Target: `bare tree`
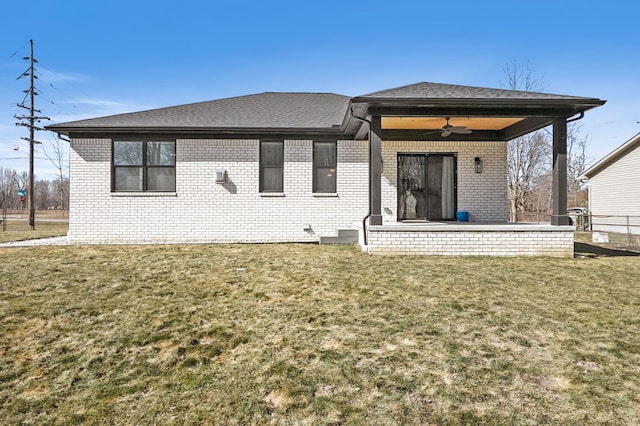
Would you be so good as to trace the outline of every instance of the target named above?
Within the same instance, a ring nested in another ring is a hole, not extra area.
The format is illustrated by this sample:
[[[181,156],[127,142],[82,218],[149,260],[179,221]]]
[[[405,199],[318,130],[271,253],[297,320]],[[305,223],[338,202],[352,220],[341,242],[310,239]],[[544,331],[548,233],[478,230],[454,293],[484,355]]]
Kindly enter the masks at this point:
[[[550,209],[551,185],[550,172],[552,145],[552,132],[547,129],[543,129],[509,141],[508,148],[508,184],[510,203],[511,217],[515,218],[518,212],[532,211],[543,212]],[[588,196],[583,184],[577,178],[585,171],[590,159],[586,154],[588,145],[588,136],[581,135],[581,125],[574,123],[569,123],[567,130],[567,161],[568,203],[573,206],[586,206]],[[515,60],[506,64],[504,71],[505,79],[501,85],[512,90],[543,92],[544,88],[541,82],[535,76],[529,64],[523,65]]]
[[[48,209],[51,205],[51,201],[50,199],[52,194],[51,187],[51,182],[44,180],[40,180],[35,183],[34,187],[35,193],[35,205],[37,209],[43,210]]]
[[[0,166],[0,208],[3,208],[8,199],[9,194],[8,192],[8,188],[9,190],[6,180],[5,170],[4,168]]]
[[[49,142],[49,149],[43,147],[44,154],[46,157],[57,170],[57,177],[55,183],[55,189],[58,195],[58,206],[62,209],[66,208],[68,178],[68,151],[65,144],[59,138],[55,138]]]
[[[528,211],[531,207],[531,195],[540,177],[548,171],[551,154],[551,146],[548,134],[543,131],[537,131],[509,141],[507,151],[507,174],[511,216],[515,220],[517,212]],[[535,76],[529,64],[523,65],[515,60],[506,64],[504,70],[505,79],[501,85],[511,90],[532,91],[540,92],[544,90],[543,86]]]
[[[552,197],[552,176],[550,170],[546,173],[541,175],[536,178],[529,196],[527,200],[527,211],[531,212],[535,212],[535,216],[538,221],[544,221],[548,219],[548,216],[551,209]]]
[[[7,208],[13,203],[15,195],[17,194],[17,187],[16,172],[11,169],[5,169],[0,166],[0,208]]]
[[[29,174],[26,170],[21,172],[16,172],[16,180],[18,187],[18,189],[22,190],[26,190],[28,188],[29,180]]]
[[[571,206],[582,207],[586,207],[588,203],[588,193],[583,183],[578,178],[586,169],[588,163],[592,160],[586,153],[588,146],[588,135],[581,135],[581,125],[575,122],[568,125],[567,136],[567,175],[568,204]]]
[[[506,63],[503,69],[504,79],[501,83],[502,86],[511,90],[516,90],[530,92],[541,92],[545,90],[543,83],[536,77],[529,63],[525,65],[522,64],[516,60],[512,60],[511,62]]]
[[[538,131],[515,139],[509,142],[507,153],[507,169],[508,187],[510,198],[511,213],[513,217],[519,212],[532,210],[533,204],[532,195],[540,181],[540,177],[547,174],[549,161],[549,141],[547,136],[544,132]]]

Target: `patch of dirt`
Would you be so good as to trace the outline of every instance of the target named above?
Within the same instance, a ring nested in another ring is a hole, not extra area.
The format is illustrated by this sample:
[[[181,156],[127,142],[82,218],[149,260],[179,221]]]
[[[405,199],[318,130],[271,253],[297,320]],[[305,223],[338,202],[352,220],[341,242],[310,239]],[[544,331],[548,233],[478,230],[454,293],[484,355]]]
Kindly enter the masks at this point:
[[[271,409],[279,411],[285,411],[293,402],[289,394],[286,390],[282,389],[275,389],[268,394],[264,399],[265,401]]]
[[[332,385],[330,385],[322,384],[317,386],[317,388],[314,393],[315,398],[316,397],[327,397],[332,395],[336,393],[336,387]]]
[[[597,363],[593,362],[584,361],[580,361],[576,363],[577,366],[582,367],[589,370],[595,371],[599,371],[600,369]]]
[[[640,248],[632,247],[607,247],[595,244],[591,244],[579,242],[574,242],[574,252],[576,257],[607,257],[630,256],[640,256]]]
[[[22,392],[21,397],[28,400],[36,400],[41,398],[49,393],[48,389],[42,385],[37,385],[37,386],[31,389]]]

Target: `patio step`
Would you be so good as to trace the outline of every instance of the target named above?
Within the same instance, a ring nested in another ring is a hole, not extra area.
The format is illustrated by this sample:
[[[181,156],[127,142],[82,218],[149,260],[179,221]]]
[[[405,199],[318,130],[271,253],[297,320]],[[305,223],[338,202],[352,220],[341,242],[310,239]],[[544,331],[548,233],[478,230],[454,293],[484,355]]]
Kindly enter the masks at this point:
[[[320,244],[353,244],[358,243],[359,233],[359,229],[339,229],[337,235],[331,236],[320,236]]]

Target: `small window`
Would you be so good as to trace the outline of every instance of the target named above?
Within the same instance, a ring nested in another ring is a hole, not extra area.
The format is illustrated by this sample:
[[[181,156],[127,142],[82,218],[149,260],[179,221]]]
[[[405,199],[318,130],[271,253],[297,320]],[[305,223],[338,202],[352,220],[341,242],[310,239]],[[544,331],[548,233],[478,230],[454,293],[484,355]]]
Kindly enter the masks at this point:
[[[138,192],[148,191],[165,192],[175,192],[176,184],[175,164],[176,141],[113,141],[113,164],[112,185],[113,191]]]
[[[334,140],[333,142],[313,142],[313,193],[337,193],[337,144]]]
[[[259,192],[275,192],[279,193],[284,192],[283,187],[284,144],[284,141],[260,141],[260,167]]]

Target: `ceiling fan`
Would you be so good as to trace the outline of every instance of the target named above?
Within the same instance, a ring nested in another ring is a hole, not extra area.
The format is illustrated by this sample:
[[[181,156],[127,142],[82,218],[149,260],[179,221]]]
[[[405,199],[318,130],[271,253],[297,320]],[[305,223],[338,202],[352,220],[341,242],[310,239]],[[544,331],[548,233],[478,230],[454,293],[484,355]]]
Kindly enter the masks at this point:
[[[449,123],[450,117],[445,117],[446,121],[446,123],[442,128],[441,136],[446,137],[452,134],[469,134],[473,132],[465,126],[454,126],[450,124]]]

